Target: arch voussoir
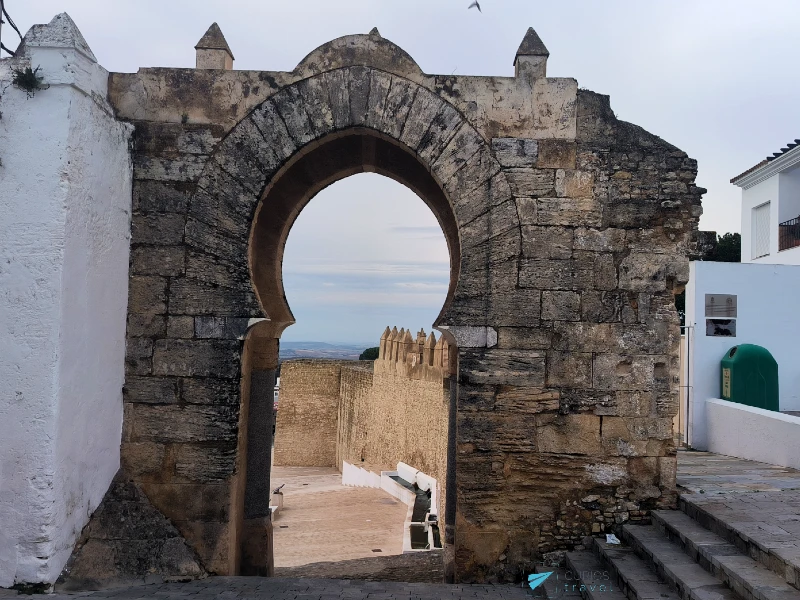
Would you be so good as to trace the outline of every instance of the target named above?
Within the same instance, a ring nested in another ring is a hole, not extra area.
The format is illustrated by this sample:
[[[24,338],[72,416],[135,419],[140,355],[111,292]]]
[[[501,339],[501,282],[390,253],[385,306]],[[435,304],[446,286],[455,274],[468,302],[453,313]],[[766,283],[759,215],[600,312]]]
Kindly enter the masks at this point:
[[[380,131],[384,129],[383,113],[386,102],[392,83],[392,78],[389,74],[376,70],[372,70],[370,76],[370,85],[367,114],[366,113],[365,125],[370,128]]]

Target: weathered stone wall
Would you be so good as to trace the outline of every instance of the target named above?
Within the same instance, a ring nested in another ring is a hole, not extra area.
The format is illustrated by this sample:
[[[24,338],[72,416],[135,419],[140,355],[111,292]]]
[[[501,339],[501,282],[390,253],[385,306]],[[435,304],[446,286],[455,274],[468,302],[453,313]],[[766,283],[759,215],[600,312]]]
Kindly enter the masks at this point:
[[[173,520],[197,525],[179,528],[193,547],[230,533],[227,514],[220,510],[213,527],[173,500],[183,489],[214,490],[209,509],[230,491],[237,465],[242,337],[249,318],[270,316],[277,335],[293,321],[282,291],[279,251],[294,218],[312,196],[331,181],[366,169],[393,176],[417,190],[441,220],[453,257],[453,286],[438,324],[458,345],[456,579],[518,579],[542,552],[572,547],[581,537],[673,502],[675,462],[670,423],[677,406],[678,323],[672,296],[687,282],[690,235],[697,228],[702,190],[694,185],[697,163],[664,141],[614,117],[606,97],[578,89],[575,80],[544,77],[544,54],[536,56],[537,72],[521,69],[518,77],[426,76],[403,50],[374,34],[341,38],[314,51],[291,73],[158,69],[110,75],[110,96],[119,117],[135,122],[133,254],[128,323],[127,391],[122,454],[127,473],[142,485],[153,505]],[[231,567],[221,554],[200,554],[205,567],[220,573]]]
[[[281,384],[276,422],[274,461],[275,466],[342,467],[336,463],[337,450],[337,423],[339,411],[342,368],[351,361],[301,360],[284,361],[281,366]]]

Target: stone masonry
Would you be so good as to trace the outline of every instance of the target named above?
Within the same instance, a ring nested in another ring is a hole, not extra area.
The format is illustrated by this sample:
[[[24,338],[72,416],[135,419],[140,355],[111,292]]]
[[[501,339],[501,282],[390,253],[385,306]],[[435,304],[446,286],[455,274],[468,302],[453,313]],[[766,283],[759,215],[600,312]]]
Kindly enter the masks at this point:
[[[607,96],[579,89],[575,79],[546,77],[547,50],[531,28],[517,54],[515,77],[426,75],[406,52],[377,33],[341,37],[314,50],[290,72],[155,68],[109,75],[109,97],[118,118],[135,125],[133,213],[122,461],[123,473],[180,532],[206,571],[219,574],[268,572],[269,530],[260,491],[269,487],[268,458],[252,425],[266,423],[265,390],[277,364],[277,339],[294,320],[282,290],[281,253],[293,220],[317,192],[334,181],[364,170],[390,176],[415,190],[439,219],[450,249],[452,277],[447,301],[435,325],[457,349],[457,411],[454,432],[454,527],[447,536],[458,582],[519,580],[543,553],[578,545],[582,537],[675,503],[675,457],[671,428],[678,397],[678,320],[672,298],[687,283],[690,242],[701,212],[696,163],[682,151],[638,127],[615,119]],[[228,66],[233,55],[212,30],[205,38],[197,66]]]

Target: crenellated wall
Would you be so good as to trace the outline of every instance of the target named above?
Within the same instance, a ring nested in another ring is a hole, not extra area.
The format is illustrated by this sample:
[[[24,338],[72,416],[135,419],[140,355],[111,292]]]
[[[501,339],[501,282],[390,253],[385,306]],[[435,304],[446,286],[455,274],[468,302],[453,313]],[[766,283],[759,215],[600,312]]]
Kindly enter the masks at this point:
[[[448,419],[451,379],[451,348],[442,337],[437,342],[433,333],[426,337],[422,331],[413,337],[410,331],[387,330],[381,339],[379,359],[375,361],[371,380],[366,388],[363,372],[353,368],[343,368],[338,427],[337,466],[341,468],[342,461],[365,465],[373,470],[394,470],[399,462],[403,462],[435,478],[439,485],[440,515],[444,517],[444,501],[446,490]]]

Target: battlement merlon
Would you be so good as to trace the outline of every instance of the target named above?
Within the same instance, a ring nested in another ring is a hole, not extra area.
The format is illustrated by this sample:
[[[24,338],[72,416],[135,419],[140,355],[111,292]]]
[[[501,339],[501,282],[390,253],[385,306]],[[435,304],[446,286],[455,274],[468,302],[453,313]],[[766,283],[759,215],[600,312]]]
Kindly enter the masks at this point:
[[[514,59],[516,76],[431,75],[424,72],[409,54],[374,30],[369,34],[345,36],[324,44],[307,55],[292,72],[231,70],[233,55],[219,28],[212,26],[203,38],[214,38],[218,43],[198,45],[198,69],[142,68],[136,73],[111,73],[109,96],[119,118],[126,120],[174,123],[208,124],[223,128],[225,133],[257,106],[281,89],[303,80],[340,69],[366,67],[401,77],[423,86],[453,104],[487,141],[496,138],[554,139],[575,140],[577,125],[577,83],[576,79],[546,77],[547,51],[536,32],[529,29]]]

